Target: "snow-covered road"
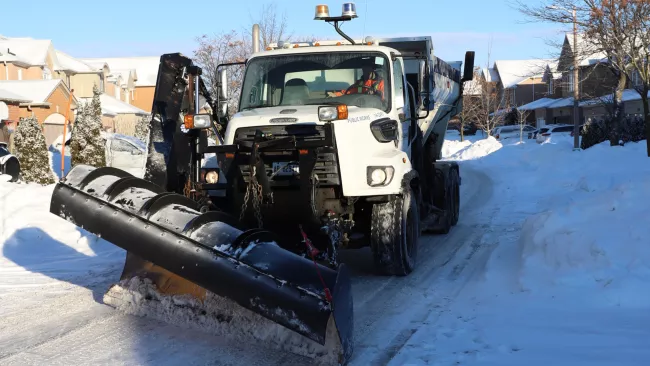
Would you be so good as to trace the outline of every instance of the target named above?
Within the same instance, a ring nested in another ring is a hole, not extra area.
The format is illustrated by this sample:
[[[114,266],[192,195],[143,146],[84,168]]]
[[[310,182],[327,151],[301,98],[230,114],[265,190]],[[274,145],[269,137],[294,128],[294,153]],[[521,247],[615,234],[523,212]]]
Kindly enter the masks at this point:
[[[36,196],[33,201],[23,202],[23,209],[40,209],[32,217],[41,227],[22,227],[5,240],[0,285],[0,359],[1,365],[138,364],[284,365],[309,363],[308,359],[289,354],[267,350],[252,352],[251,348],[210,335],[151,320],[123,314],[101,303],[102,294],[110,285],[119,280],[124,251],[91,236],[82,236],[79,230],[47,212],[48,202],[39,202]],[[445,310],[463,285],[487,257],[480,242],[486,228],[475,217],[484,217],[480,203],[491,197],[493,188],[489,177],[476,169],[463,170],[461,214],[458,225],[447,235],[428,235],[423,237],[419,253],[419,268],[409,277],[379,277],[373,274],[371,256],[367,248],[342,254],[342,259],[353,269],[356,349],[352,365],[385,364],[403,347],[420,324],[434,314]],[[21,210],[10,209],[23,187],[15,186],[12,196],[5,195],[4,216],[8,221]],[[39,199],[48,198],[49,188],[36,188],[44,192]],[[10,223],[2,228],[12,228]]]
[[[367,248],[340,254],[352,269],[355,313],[355,351],[350,365],[550,365],[650,365],[650,286],[650,251],[641,241],[650,236],[650,229],[633,224],[637,218],[647,221],[650,209],[632,205],[650,190],[650,169],[641,156],[642,145],[622,148],[597,147],[574,158],[569,144],[541,146],[533,143],[505,146],[493,140],[470,142],[447,141],[443,155],[461,162],[461,213],[459,223],[446,235],[423,235],[417,270],[407,277],[378,277],[372,273],[372,262]],[[48,213],[52,188],[0,183],[0,365],[179,365],[308,365],[311,360],[287,353],[249,345],[205,333],[123,313],[101,303],[103,294],[119,277],[125,255],[124,251]],[[608,161],[642,165],[639,171],[630,174],[623,164],[608,175],[597,169]],[[603,227],[590,229],[589,220]],[[621,237],[629,251],[616,242]]]

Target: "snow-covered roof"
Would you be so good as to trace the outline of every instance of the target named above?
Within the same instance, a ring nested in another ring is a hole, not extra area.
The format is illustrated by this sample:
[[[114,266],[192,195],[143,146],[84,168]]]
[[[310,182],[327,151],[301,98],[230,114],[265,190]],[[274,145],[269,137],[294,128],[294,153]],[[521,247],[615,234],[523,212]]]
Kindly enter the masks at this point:
[[[562,77],[562,73],[558,71],[559,60],[554,60],[551,62],[549,62],[546,66],[544,74],[542,80],[544,82],[548,82],[548,76],[552,76],[553,79],[557,79]]]
[[[82,61],[90,63],[91,62],[106,62],[111,70],[124,70],[135,69],[137,74],[138,79],[136,83],[137,86],[155,86],[157,79],[160,57],[158,56],[147,56],[145,57],[106,58],[90,58],[82,59]]]
[[[605,103],[611,103],[613,100],[613,94],[608,94],[603,96],[602,96],[583,101],[578,104],[581,106],[591,106],[600,104]],[[622,101],[625,102],[633,101],[641,99],[641,95],[634,89],[625,89],[622,94]],[[650,96],[650,90],[647,95]]]
[[[124,86],[128,84],[129,79],[131,75],[133,76],[134,80],[137,80],[137,71],[134,69],[115,69],[110,71],[110,77],[115,79],[116,80],[121,77],[121,81],[120,86]]]
[[[536,100],[521,106],[517,108],[520,110],[533,110],[541,108],[544,108],[553,103],[558,99],[548,98],[542,98],[537,100]]]
[[[596,51],[597,43],[596,41],[587,39],[583,34],[577,34],[578,55],[580,62],[579,66],[588,66],[603,62],[607,62],[607,56],[604,52]],[[574,50],[574,33],[565,33],[565,38],[572,53]]]
[[[573,106],[574,102],[573,101],[573,97],[569,97],[567,98],[557,99],[553,102],[546,106],[546,108],[552,108],[550,109],[558,108],[569,107]]]
[[[99,73],[100,70],[91,65],[73,57],[59,50],[56,50],[57,64],[55,67],[55,70],[60,71],[69,71],[77,73]]]
[[[43,66],[47,65],[47,56],[49,51],[54,49],[53,48],[51,40],[40,40],[24,37],[26,38],[4,38],[0,39],[0,62],[4,61],[9,62],[15,62],[30,66]],[[56,60],[52,61],[56,64]]]
[[[144,115],[148,115],[149,113],[132,105],[122,101],[104,93],[100,95],[100,102],[103,115],[109,115],[113,116],[121,114],[129,114]],[[85,103],[91,103],[92,97],[86,98],[78,98]]]
[[[499,76],[504,88],[510,88],[532,77],[540,77],[543,75],[547,65],[555,60],[548,59],[529,59],[525,60],[499,60],[495,61],[495,68],[498,72]]]
[[[53,79],[49,80],[12,80],[8,81],[4,80],[0,80],[0,90],[4,90],[23,97],[32,102],[36,102],[40,103],[45,102],[62,81],[59,79]]]
[[[473,79],[464,83],[463,91],[463,95],[481,95],[482,93],[482,87],[480,81],[481,80],[478,80],[476,76]]]
[[[83,62],[98,71],[103,71],[105,67],[108,67],[110,71],[110,66],[105,62],[101,60],[77,59],[82,62]]]
[[[8,90],[2,89],[0,89],[0,101],[16,102],[20,103],[24,102],[28,102],[30,101],[27,97],[20,95]]]
[[[483,68],[482,71],[483,76],[487,82],[496,82],[500,81],[499,73],[493,68]]]

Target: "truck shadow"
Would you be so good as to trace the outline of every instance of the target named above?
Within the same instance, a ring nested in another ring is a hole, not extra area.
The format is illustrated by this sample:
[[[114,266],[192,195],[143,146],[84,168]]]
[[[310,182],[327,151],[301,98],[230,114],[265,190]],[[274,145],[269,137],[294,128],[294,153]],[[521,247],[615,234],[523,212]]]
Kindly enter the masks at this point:
[[[125,251],[81,229],[76,230],[82,235],[77,241],[78,245],[76,248],[53,238],[40,228],[28,227],[16,230],[2,245],[4,257],[30,272],[44,275],[55,280],[65,282],[91,290],[95,301],[103,304],[102,298],[105,292],[111,285],[119,280],[125,257]],[[80,243],[81,240],[87,240],[88,244]],[[29,282],[29,275],[22,279]]]

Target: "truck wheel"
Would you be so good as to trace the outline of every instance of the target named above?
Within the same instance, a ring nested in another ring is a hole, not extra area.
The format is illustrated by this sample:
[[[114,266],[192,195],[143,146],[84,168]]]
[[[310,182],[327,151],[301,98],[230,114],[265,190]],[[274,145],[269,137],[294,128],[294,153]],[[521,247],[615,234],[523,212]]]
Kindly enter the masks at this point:
[[[459,217],[460,197],[459,175],[457,170],[453,169],[450,174],[451,184],[451,193],[453,205],[451,223],[452,226],[455,226],[458,222]]]
[[[371,246],[376,268],[383,274],[390,275],[405,276],[412,272],[415,267],[420,234],[418,204],[415,198],[413,189],[409,187],[402,195],[391,196],[389,202],[382,204],[375,204],[372,209],[371,232]]]

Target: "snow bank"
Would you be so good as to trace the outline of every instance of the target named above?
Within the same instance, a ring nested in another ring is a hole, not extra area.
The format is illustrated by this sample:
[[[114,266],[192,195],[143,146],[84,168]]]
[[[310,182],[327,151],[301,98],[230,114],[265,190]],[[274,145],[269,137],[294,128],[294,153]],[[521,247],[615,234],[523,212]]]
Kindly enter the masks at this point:
[[[66,282],[83,285],[94,281],[93,274],[115,271],[119,274],[119,269],[124,259],[124,251],[117,247],[54,215],[49,212],[50,200],[54,185],[42,186],[35,184],[23,184],[0,182],[0,295],[6,292],[23,291],[27,288],[58,285]]]
[[[644,142],[632,143],[624,147],[609,147],[608,142],[579,153],[568,152],[560,169],[540,178],[540,185],[558,189],[554,194],[547,194],[547,201],[539,203],[538,207],[542,212],[528,218],[524,223],[521,235],[522,255],[522,285],[529,290],[541,290],[544,285],[562,285],[574,288],[602,290],[608,301],[619,305],[650,306],[650,247],[647,242],[650,235],[650,226],[644,223],[650,216],[650,206],[644,203],[650,202],[650,170]]]

